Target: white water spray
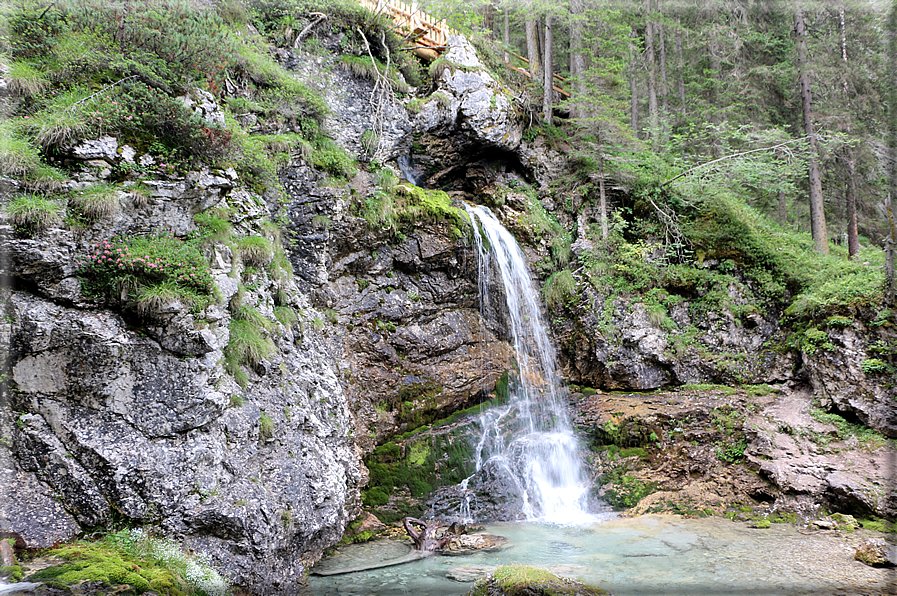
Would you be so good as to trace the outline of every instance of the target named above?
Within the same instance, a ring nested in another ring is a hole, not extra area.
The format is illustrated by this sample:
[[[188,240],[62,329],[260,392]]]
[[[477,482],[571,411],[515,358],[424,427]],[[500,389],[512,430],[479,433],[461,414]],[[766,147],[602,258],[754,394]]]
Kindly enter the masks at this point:
[[[505,406],[484,412],[481,417],[482,434],[477,446],[477,472],[488,462],[496,463],[509,470],[521,490],[527,519],[562,524],[581,524],[593,522],[596,518],[587,512],[588,491],[579,456],[579,447],[572,430],[566,405],[561,397],[562,387],[557,373],[556,358],[543,321],[539,300],[520,248],[508,230],[504,228],[487,207],[465,205],[472,220],[480,271],[480,297],[484,310],[490,306],[490,288],[495,285],[494,272],[498,272],[503,290],[512,343],[516,352],[518,370],[510,389],[509,401]]]

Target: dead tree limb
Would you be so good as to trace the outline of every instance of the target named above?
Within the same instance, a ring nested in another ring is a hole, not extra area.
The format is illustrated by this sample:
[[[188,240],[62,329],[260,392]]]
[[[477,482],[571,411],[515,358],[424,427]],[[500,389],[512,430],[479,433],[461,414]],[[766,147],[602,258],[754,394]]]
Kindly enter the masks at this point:
[[[660,187],[666,186],[677,179],[702,168],[704,168],[719,162],[759,152],[773,150],[801,141],[808,140],[807,136],[787,141],[771,146],[728,155],[700,164],[689,169],[662,183]]]
[[[436,531],[439,527],[439,523],[433,523],[429,524],[419,519],[411,517],[405,517],[402,524],[414,543],[416,550],[425,551],[432,551],[441,550],[445,546],[449,539],[450,535],[440,539],[435,538]],[[418,531],[414,526],[420,526],[422,530]]]

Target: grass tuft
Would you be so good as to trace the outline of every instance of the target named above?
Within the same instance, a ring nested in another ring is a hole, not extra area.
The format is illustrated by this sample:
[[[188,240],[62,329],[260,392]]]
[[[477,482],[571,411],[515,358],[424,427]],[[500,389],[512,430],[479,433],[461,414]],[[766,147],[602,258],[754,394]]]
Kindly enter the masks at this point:
[[[60,222],[63,209],[59,203],[51,199],[33,194],[26,194],[13,197],[7,206],[6,211],[7,216],[20,233],[30,236],[35,235]]]
[[[118,191],[114,186],[106,184],[99,184],[89,188],[72,192],[69,196],[69,204],[74,207],[90,220],[96,220],[113,215],[119,211],[120,207],[119,195]]]

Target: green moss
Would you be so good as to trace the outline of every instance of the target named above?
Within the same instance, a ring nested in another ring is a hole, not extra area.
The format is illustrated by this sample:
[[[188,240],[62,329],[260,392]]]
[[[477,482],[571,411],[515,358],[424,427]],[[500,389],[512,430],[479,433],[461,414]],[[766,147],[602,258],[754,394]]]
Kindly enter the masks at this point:
[[[174,571],[151,559],[133,556],[116,547],[109,539],[95,543],[78,543],[74,545],[53,550],[52,555],[65,559],[66,563],[46,568],[28,576],[27,581],[38,581],[53,580],[69,585],[87,581],[99,581],[106,585],[128,584],[139,594],[153,589],[163,595],[178,596],[193,593],[192,587],[178,577]]]
[[[763,529],[768,528],[772,525],[769,519],[761,519],[753,523],[753,527],[756,528]]]
[[[6,578],[13,582],[18,582],[22,580],[23,576],[23,568],[19,565],[14,565],[10,566],[0,566],[0,578]]]
[[[501,566],[494,572],[492,579],[498,585],[505,596],[596,596],[606,594],[604,590],[597,587],[585,585],[575,581],[561,578],[543,569],[519,565]]]

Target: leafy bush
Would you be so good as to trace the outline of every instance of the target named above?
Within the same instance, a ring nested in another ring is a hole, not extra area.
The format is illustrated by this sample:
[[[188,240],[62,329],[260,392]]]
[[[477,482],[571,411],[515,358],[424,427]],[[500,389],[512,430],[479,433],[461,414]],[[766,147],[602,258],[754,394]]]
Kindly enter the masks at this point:
[[[19,233],[29,236],[37,234],[59,222],[63,208],[58,202],[48,198],[33,194],[15,195],[10,201],[6,209],[6,214]]]
[[[309,158],[312,163],[317,167],[336,177],[348,179],[354,177],[357,173],[355,162],[347,152],[336,144],[332,139],[322,137],[315,142],[313,146],[313,150]]]
[[[619,466],[614,468],[602,477],[602,484],[612,483],[612,487],[606,490],[603,499],[609,504],[618,508],[629,508],[635,506],[641,499],[650,494],[657,491],[658,487],[657,483],[641,481],[633,475],[627,473],[627,466]]]
[[[196,312],[215,299],[216,289],[206,259],[193,242],[186,242],[170,234],[128,238],[115,237],[99,243],[91,249],[78,270],[86,294],[124,303],[140,301],[143,295],[143,303],[166,296],[175,297],[183,302]]]

